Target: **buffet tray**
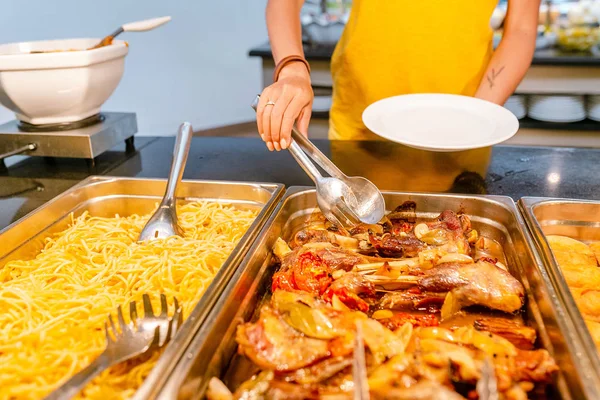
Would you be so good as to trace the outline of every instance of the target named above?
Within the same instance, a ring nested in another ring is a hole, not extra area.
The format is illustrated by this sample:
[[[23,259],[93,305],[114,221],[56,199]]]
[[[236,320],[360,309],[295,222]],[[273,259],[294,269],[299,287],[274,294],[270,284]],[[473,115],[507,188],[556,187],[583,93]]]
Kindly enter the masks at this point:
[[[295,187],[288,190],[282,202],[265,226],[207,319],[178,363],[164,386],[155,388],[147,397],[165,399],[194,399],[204,397],[210,377],[219,377],[233,386],[252,373],[252,366],[236,355],[235,329],[240,322],[251,320],[257,308],[269,290],[272,273],[271,248],[278,237],[288,239],[316,208],[316,195],[314,189]],[[473,226],[483,235],[496,240],[503,246],[510,272],[522,282],[527,294],[526,311],[525,316],[529,324],[538,330],[539,345],[549,350],[561,368],[551,394],[565,398],[600,398],[588,389],[589,384],[584,377],[587,366],[581,363],[579,357],[580,352],[579,339],[574,333],[570,321],[563,312],[557,297],[535,255],[525,224],[512,199],[507,197],[485,196],[478,197],[457,195],[384,192],[386,203],[391,209],[408,200],[416,201],[419,218],[435,218],[445,209],[462,210],[471,217]]]
[[[11,225],[0,232],[0,268],[12,259],[33,259],[43,247],[45,239],[55,233],[65,229],[71,221],[71,215],[78,216],[85,212],[98,217],[113,217],[117,214],[124,216],[149,213],[154,209],[163,196],[166,186],[166,180],[92,176],[83,181]],[[260,210],[257,217],[223,265],[201,299],[193,309],[178,333],[169,344],[145,382],[150,386],[160,385],[161,381],[174,366],[204,321],[231,277],[239,266],[241,261],[283,195],[283,185],[278,184],[183,180],[178,187],[178,201],[206,200],[234,204],[240,207]]]
[[[595,393],[600,393],[600,358],[598,351],[558,264],[546,239],[545,235],[559,235],[568,236],[583,241],[600,241],[600,201],[594,201],[571,199],[524,197],[519,202],[519,207],[523,213],[543,264],[554,287],[584,347],[579,355],[587,366],[585,378],[594,383]],[[600,398],[598,394],[588,398]]]

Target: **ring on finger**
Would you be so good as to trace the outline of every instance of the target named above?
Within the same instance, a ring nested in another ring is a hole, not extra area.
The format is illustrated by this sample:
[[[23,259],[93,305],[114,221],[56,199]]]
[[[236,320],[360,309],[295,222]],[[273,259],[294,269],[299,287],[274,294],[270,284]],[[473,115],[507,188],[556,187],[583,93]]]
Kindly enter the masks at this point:
[[[267,100],[269,101],[265,104],[265,108],[267,106],[275,106],[275,102],[271,100]]]

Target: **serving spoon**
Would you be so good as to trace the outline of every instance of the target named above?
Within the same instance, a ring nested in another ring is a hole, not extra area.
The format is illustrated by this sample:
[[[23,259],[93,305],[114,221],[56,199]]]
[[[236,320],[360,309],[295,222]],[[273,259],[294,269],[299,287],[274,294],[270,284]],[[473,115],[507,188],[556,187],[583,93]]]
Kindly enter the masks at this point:
[[[159,316],[154,313],[149,295],[143,294],[143,307],[144,313],[142,317],[138,316],[136,301],[130,302],[130,322],[126,324],[121,306],[117,307],[117,325],[110,314],[105,326],[106,346],[104,351],[86,367],[74,375],[43,400],[66,400],[75,397],[91,380],[110,367],[148,352],[164,347],[176,334],[183,322],[183,316],[182,311],[176,298],[174,298],[174,314],[169,318],[167,299],[164,294],[160,294],[161,310]]]
[[[190,148],[193,132],[191,124],[185,121],[180,127],[176,138],[171,169],[164,196],[158,208],[146,224],[140,234],[138,241],[142,241],[165,238],[173,235],[183,236],[183,231],[178,222],[176,211],[176,195],[177,187],[182,178]]]
[[[325,217],[335,224],[345,227],[352,227],[360,223],[375,224],[381,221],[385,214],[385,201],[379,189],[370,181],[361,177],[348,177],[308,139],[293,126],[292,131],[292,140],[288,149],[292,155],[307,174],[316,184],[318,206]],[[324,177],[309,158],[311,158],[332,177]],[[252,105],[252,107],[256,112],[260,96],[257,96]]]
[[[124,32],[138,32],[151,30],[156,28],[170,21],[172,17],[168,16],[156,18],[140,21],[128,23],[123,25],[109,35],[103,38],[100,42],[89,50],[95,49],[112,44],[113,39]]]

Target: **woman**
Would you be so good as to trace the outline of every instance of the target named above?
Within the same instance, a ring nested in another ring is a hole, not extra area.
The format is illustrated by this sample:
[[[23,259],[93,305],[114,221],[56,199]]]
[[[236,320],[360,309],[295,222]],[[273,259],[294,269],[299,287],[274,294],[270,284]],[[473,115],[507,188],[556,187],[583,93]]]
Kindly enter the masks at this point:
[[[330,139],[348,139],[357,140],[375,138],[362,123],[362,112],[371,103],[390,96],[412,93],[446,93],[473,96],[502,105],[514,91],[525,74],[531,62],[535,48],[540,0],[509,0],[502,41],[496,52],[492,51],[493,33],[489,22],[498,0],[354,0],[348,23],[333,55],[331,66],[334,86],[332,107],[330,113]],[[276,82],[263,91],[257,113],[258,130],[270,151],[288,148],[293,122],[303,134],[307,134],[313,98],[308,63],[304,61],[299,14],[304,0],[269,0],[267,7],[267,25],[277,72]]]

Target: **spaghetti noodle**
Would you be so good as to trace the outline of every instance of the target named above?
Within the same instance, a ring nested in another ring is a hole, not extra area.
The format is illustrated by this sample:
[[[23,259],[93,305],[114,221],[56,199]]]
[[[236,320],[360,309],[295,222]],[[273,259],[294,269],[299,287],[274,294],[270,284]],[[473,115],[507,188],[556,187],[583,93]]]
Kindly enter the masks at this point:
[[[35,259],[12,261],[0,269],[0,399],[38,399],[48,394],[75,373],[87,365],[105,349],[103,326],[108,314],[114,313],[116,307],[134,301],[140,302],[142,293],[154,294],[155,309],[159,309],[158,293],[165,293],[170,300],[175,296],[180,301],[185,318],[201,297],[221,266],[256,216],[256,211],[240,209],[230,205],[197,201],[178,207],[179,220],[186,237],[174,237],[137,244],[136,239],[150,215],[107,218],[92,217],[86,213],[74,219],[67,229],[48,239],[44,248]],[[110,399],[131,397],[148,374],[159,356],[156,352],[145,360],[134,360],[109,369],[85,388],[79,397]]]

